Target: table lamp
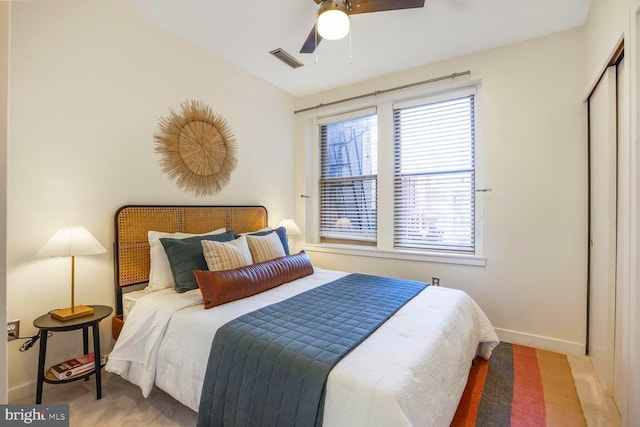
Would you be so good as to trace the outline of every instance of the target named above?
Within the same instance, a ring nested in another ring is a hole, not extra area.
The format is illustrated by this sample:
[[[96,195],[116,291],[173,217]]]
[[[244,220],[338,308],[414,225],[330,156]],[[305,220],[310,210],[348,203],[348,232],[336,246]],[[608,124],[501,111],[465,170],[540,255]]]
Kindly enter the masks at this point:
[[[67,308],[52,311],[51,316],[59,320],[64,321],[87,315],[93,314],[93,308],[81,305],[75,305],[74,296],[74,280],[75,256],[79,256],[100,254],[107,251],[95,238],[90,232],[83,227],[77,226],[61,228],[54,234],[36,254],[37,257],[71,257],[71,306]]]
[[[303,233],[293,219],[289,218],[285,218],[287,219],[284,219],[280,222],[278,227],[282,227],[286,228],[287,236],[293,236],[300,235]]]

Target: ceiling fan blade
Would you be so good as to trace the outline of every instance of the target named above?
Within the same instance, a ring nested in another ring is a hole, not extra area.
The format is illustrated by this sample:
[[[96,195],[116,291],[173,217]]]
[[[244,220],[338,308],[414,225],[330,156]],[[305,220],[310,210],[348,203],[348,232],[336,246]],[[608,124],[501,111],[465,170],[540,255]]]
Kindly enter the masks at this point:
[[[352,0],[350,14],[356,14],[403,9],[420,8],[424,7],[425,0]]]
[[[322,38],[318,33],[316,38],[316,26],[314,26],[309,34],[302,47],[299,53],[313,53],[320,42]],[[317,39],[317,44],[315,43]]]
[[[424,7],[425,0],[351,0],[348,1],[350,8],[349,14],[356,14],[395,10],[403,9],[420,8]],[[303,45],[299,53],[313,53],[322,39],[320,35],[316,33],[316,26],[314,25]],[[322,3],[323,0],[313,0],[318,4]]]

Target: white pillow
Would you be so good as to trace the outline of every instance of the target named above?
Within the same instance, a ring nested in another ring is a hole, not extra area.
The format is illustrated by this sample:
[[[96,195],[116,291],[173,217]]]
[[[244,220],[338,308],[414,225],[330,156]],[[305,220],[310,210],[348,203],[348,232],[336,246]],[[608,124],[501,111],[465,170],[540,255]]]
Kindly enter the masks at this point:
[[[210,232],[199,234],[179,233],[181,232],[171,233],[148,230],[148,239],[150,247],[150,264],[149,283],[144,291],[151,292],[174,287],[174,282],[169,263],[166,253],[160,239],[165,238],[181,239],[196,236],[219,234],[226,232],[226,228],[222,228]]]
[[[217,271],[234,269],[250,265],[253,263],[251,252],[248,245],[246,237],[243,235],[233,241],[225,242],[221,242],[202,240],[201,244],[203,248],[203,254],[210,271]]]

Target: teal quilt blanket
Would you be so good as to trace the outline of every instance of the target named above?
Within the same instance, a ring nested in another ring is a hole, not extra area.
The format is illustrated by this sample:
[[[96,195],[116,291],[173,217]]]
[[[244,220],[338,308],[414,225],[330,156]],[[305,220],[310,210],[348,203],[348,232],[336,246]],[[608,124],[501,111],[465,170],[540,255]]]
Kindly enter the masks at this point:
[[[210,352],[199,409],[197,426],[201,427],[210,426],[321,426],[325,385],[330,371],[338,362],[403,306],[426,287],[426,283],[359,274],[351,274],[285,300],[239,317],[220,328],[216,333]]]

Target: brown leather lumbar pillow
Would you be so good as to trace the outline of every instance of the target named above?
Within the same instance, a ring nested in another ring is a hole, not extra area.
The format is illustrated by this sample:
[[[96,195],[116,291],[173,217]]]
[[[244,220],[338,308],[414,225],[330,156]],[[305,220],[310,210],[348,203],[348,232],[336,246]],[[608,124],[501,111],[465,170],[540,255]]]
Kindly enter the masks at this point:
[[[313,267],[306,253],[302,251],[299,253],[231,270],[211,271],[197,270],[193,271],[198,285],[201,291],[206,309],[257,294],[302,277],[313,274]]]

